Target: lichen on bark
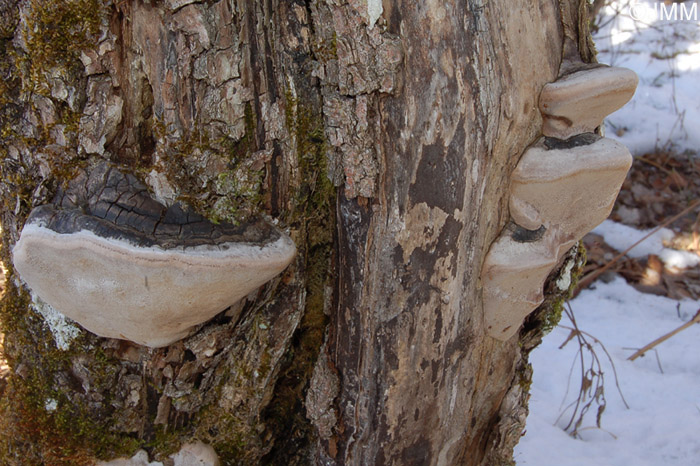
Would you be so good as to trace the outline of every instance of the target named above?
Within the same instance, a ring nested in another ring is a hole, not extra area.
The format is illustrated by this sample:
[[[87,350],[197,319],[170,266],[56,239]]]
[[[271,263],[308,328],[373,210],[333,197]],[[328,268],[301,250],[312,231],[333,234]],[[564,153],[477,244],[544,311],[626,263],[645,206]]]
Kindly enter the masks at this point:
[[[71,345],[73,350],[65,351],[56,347],[54,340],[39,314],[32,312],[28,293],[14,285],[14,274],[10,273],[0,312],[0,319],[5,337],[4,352],[13,371],[0,404],[2,414],[0,456],[4,464],[67,464],[90,465],[95,457],[107,457],[133,453],[138,444],[128,432],[115,429],[116,418],[103,416],[98,406],[108,406],[108,412],[115,409],[111,404],[120,400],[103,398],[115,392],[112,387],[118,380],[117,367],[99,346],[94,346],[94,339],[85,334]],[[92,348],[91,352],[82,352],[79,348]],[[8,258],[3,254],[3,262]]]

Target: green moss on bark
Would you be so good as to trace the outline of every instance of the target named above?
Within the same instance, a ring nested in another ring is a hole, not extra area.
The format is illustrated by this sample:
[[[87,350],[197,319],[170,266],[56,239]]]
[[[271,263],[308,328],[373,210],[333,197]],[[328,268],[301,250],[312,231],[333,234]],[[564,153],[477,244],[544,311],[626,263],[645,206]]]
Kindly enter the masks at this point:
[[[171,185],[180,193],[179,199],[192,207],[196,211],[215,223],[224,222],[239,224],[257,216],[262,210],[264,171],[264,162],[251,159],[257,148],[255,141],[256,119],[251,103],[247,102],[244,108],[245,133],[238,141],[228,137],[213,139],[207,130],[197,126],[175,142],[166,142],[160,152],[161,159],[157,166],[157,170],[163,173]],[[157,124],[160,139],[166,141],[171,140],[162,124]],[[201,161],[209,162],[219,168],[216,174]]]
[[[50,68],[58,66],[65,67],[74,66],[82,50],[94,47],[96,38],[100,31],[102,4],[99,0],[31,0],[30,11],[27,22],[28,37],[27,45],[32,63],[32,71],[39,73],[45,72]]]
[[[586,251],[581,241],[565,255],[560,267],[549,276],[545,284],[545,298],[542,304],[526,318],[520,333],[520,343],[524,351],[528,352],[539,344],[542,338],[552,330],[560,321],[565,304],[572,295],[576,287],[586,261]]]
[[[178,449],[182,442],[196,437],[213,444],[224,464],[239,464],[256,453],[268,451],[267,438],[284,431],[291,443],[277,446],[266,462],[290,456],[308,446],[312,434],[302,402],[324,336],[327,320],[324,311],[328,297],[334,229],[335,189],[326,176],[325,141],[320,101],[302,102],[287,96],[288,128],[298,158],[289,209],[282,212],[281,221],[292,228],[299,250],[298,268],[280,281],[285,285],[306,287],[305,311],[281,370],[278,357],[267,350],[274,335],[269,315],[247,328],[234,347],[216,348],[227,361],[217,361],[211,383],[202,373],[193,374],[194,381],[183,388],[169,386],[190,363],[205,364],[208,357],[169,358],[173,348],[150,350],[84,333],[66,352],[58,349],[43,319],[31,309],[30,297],[15,285],[9,286],[0,314],[6,333],[6,349],[13,372],[1,409],[0,464],[92,464],[94,457],[108,459],[144,448],[157,460]],[[94,47],[100,29],[102,4],[96,0],[31,0],[26,41],[30,54],[17,54],[7,63],[21,79],[5,95],[4,105],[33,107],[32,96],[50,100],[56,109],[56,123],[40,126],[36,136],[19,140],[16,133],[0,135],[15,140],[31,155],[46,150],[52,173],[41,179],[36,158],[21,163],[2,154],[3,212],[18,229],[37,200],[37,187],[48,182],[47,198],[56,183],[70,178],[83,162],[76,151],[81,110],[51,96],[51,79],[58,78],[73,86],[85,80],[79,57],[82,49]],[[256,139],[258,118],[251,103],[246,103],[243,118],[246,129],[241,139],[212,139],[196,127],[186,137],[173,144],[163,162],[170,182],[189,196],[184,200],[212,219],[236,221],[261,212],[264,170],[246,163],[260,151]],[[245,399],[261,395],[244,381],[263,378],[274,379],[281,375],[268,410],[252,423],[251,412],[237,412],[235,402],[223,407],[217,402],[227,396],[242,399],[242,407],[250,408]],[[208,183],[203,187],[195,164],[205,154],[222,160],[225,168],[215,177],[216,169],[203,174]],[[271,284],[267,296],[245,310],[240,319],[254,318],[282,286]],[[137,406],[120,397],[129,393],[121,384],[126,380],[140,380]],[[225,327],[227,337],[247,322],[228,322],[222,314],[211,326]],[[52,148],[51,132],[61,124],[69,144]],[[156,424],[162,399],[173,405],[166,424]],[[295,298],[279,305],[298,310],[300,292],[290,291],[286,294]],[[154,131],[161,141],[167,140],[164,129],[154,122]],[[152,166],[134,168],[141,177]],[[330,55],[336,54],[334,41],[326,46]],[[172,376],[163,377],[164,367],[171,367]],[[12,241],[6,232],[2,241]],[[248,358],[251,347],[256,357]],[[223,390],[235,391],[225,396]]]
[[[0,463],[10,465],[29,464],[92,465],[95,457],[107,458],[135,452],[139,442],[131,435],[112,431],[109,418],[97,415],[102,409],[96,409],[89,396],[76,396],[76,392],[85,391],[109,395],[116,376],[116,365],[97,347],[87,354],[83,351],[63,351],[57,348],[53,338],[40,316],[31,310],[31,299],[27,292],[15,286],[11,271],[0,307],[0,319],[5,337],[4,351],[13,372],[0,405]],[[93,386],[88,389],[80,384],[80,378],[76,373],[76,361],[79,356],[81,366],[90,368]],[[108,398],[98,402],[100,408],[111,405]],[[88,343],[83,341],[74,343],[73,348],[81,348]]]
[[[20,225],[36,200],[33,196],[38,185],[42,183],[47,197],[56,184],[74,177],[77,169],[84,161],[77,155],[77,139],[81,112],[79,107],[81,99],[76,97],[71,104],[54,96],[52,92],[57,82],[76,84],[83,78],[83,66],[79,58],[82,51],[96,46],[103,14],[103,4],[97,0],[32,0],[27,7],[26,20],[15,33],[23,35],[26,51],[18,48],[9,40],[1,39],[2,57],[0,65],[3,76],[10,76],[0,83],[0,176],[4,185],[2,205],[5,212],[14,212]],[[44,156],[46,166],[51,172],[50,180],[40,178],[37,160],[29,161],[21,152]],[[28,112],[37,120],[33,131],[29,131],[31,124],[23,121]],[[45,122],[41,108],[50,113],[49,122]],[[55,140],[58,133],[65,141],[60,144]],[[9,148],[16,152],[12,155]]]
[[[326,153],[326,143],[322,116],[311,106],[301,102],[288,90],[286,94],[286,125],[295,138],[301,182],[297,189],[289,223],[299,230],[302,239],[299,251],[305,258],[306,296],[304,315],[288,354],[275,390],[275,397],[264,415],[269,433],[268,437],[282,439],[264,459],[262,464],[304,464],[307,452],[315,433],[306,416],[304,399],[324,337],[328,319],[324,312],[332,287],[333,267],[332,263],[335,226],[335,215],[336,189],[327,176]]]

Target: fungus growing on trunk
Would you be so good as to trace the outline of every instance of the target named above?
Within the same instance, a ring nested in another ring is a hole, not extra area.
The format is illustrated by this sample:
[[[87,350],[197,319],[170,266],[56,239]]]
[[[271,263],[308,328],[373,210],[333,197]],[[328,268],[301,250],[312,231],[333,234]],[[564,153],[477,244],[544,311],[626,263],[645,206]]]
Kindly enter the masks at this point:
[[[528,148],[514,171],[511,179],[510,212],[516,226],[532,233],[535,240],[529,241],[519,230],[509,234],[508,228],[492,246],[487,256],[482,272],[484,287],[484,309],[489,334],[504,341],[515,333],[526,316],[540,305],[544,299],[543,286],[549,274],[557,265],[565,253],[589,231],[602,222],[610,214],[616,197],[632,161],[632,157],[623,145],[612,140],[597,137],[589,139],[590,143],[569,148],[548,148],[542,141]],[[542,235],[533,234],[545,230]]]
[[[592,68],[575,71],[562,77],[556,81],[545,85],[540,96],[539,104],[543,119],[543,132],[545,136],[566,139],[578,134],[592,132],[600,125],[605,117],[623,106],[634,94],[638,81],[637,73],[627,68],[599,65]]]
[[[243,225],[215,224],[177,204],[167,208],[151,198],[145,186],[135,178],[103,163],[72,181],[67,189],[59,192],[53,203],[35,208],[31,213],[13,250],[13,262],[21,277],[38,297],[88,330],[104,337],[126,339],[151,347],[165,346],[190,334],[197,327],[281,273],[292,260],[296,251],[292,239],[264,220]]]
[[[488,334],[500,340],[506,340],[517,332],[524,318],[543,302],[543,286],[547,277],[558,261],[558,242],[555,230],[546,230],[541,240],[525,243],[516,240],[513,234],[502,234],[491,247],[482,272],[482,280],[484,284],[484,310]]]
[[[563,253],[604,220],[610,214],[621,185],[632,163],[632,158],[625,146],[611,139],[599,138],[595,142],[570,148],[547,149],[543,144],[535,145],[526,150],[511,177],[510,213],[515,223],[532,230],[544,225],[548,230],[556,225],[561,233],[559,239]]]
[[[545,282],[567,251],[589,231],[602,222],[609,215],[633,158],[623,145],[592,133],[605,116],[621,107],[632,97],[638,80],[634,72],[623,68],[596,66],[570,73],[545,86],[540,97],[540,107],[543,117],[543,137],[525,151],[511,177],[509,205],[512,221],[491,246],[482,267],[483,302],[486,330],[489,335],[502,341],[509,339],[518,331],[525,317],[544,301],[543,289]],[[567,69],[574,65],[565,62],[561,68]]]

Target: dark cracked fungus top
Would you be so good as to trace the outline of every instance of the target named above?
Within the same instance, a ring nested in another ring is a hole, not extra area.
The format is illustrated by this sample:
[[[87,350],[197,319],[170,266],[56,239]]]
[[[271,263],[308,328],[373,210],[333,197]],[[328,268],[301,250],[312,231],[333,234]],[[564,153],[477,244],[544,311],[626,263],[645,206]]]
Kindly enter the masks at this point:
[[[72,180],[66,189],[60,189],[52,203],[34,208],[27,220],[27,224],[37,224],[60,234],[69,234],[87,230],[101,237],[125,241],[135,246],[147,248],[155,246],[165,249],[211,246],[226,249],[226,243],[243,243],[261,246],[277,240],[281,233],[273,226],[262,220],[239,225],[222,222],[215,224],[180,203],[167,207],[152,198],[145,185],[132,175],[123,173],[107,163],[102,163]]]

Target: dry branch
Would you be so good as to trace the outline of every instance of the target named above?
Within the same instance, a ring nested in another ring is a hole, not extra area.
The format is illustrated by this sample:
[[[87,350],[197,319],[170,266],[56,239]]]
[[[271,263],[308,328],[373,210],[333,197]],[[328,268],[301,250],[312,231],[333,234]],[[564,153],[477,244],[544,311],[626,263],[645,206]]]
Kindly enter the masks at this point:
[[[628,252],[660,230],[682,217],[696,208],[700,205],[700,201],[697,201],[679,213],[660,224],[646,235],[616,256],[602,267],[590,273],[582,278],[579,283],[579,289],[583,289],[590,285],[593,281],[601,275],[620,259],[625,256]]]
[[[672,331],[658,338],[637,351],[633,355],[628,358],[628,360],[632,361],[643,355],[646,352],[662,343],[678,333],[692,326],[693,324],[700,323],[700,310],[699,308],[694,317],[689,321]]]

